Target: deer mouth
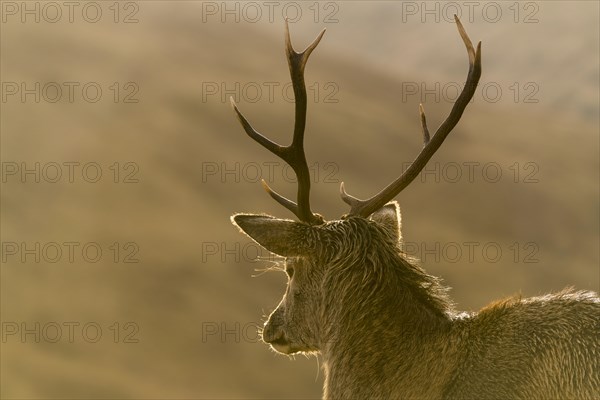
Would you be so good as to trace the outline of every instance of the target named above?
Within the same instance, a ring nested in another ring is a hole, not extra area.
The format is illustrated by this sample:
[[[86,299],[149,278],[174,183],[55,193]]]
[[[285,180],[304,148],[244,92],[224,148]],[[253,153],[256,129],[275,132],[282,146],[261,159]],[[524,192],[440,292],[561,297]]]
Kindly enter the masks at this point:
[[[276,352],[287,355],[295,353],[302,350],[296,346],[290,341],[287,338],[283,332],[280,332],[277,336],[271,335],[266,334],[264,338],[263,336],[263,341],[271,346]]]
[[[268,342],[266,343],[270,344],[273,349],[278,352],[284,354],[290,354],[294,352],[291,343],[282,335],[276,339]]]
[[[315,351],[316,349],[311,348],[306,346],[300,345],[293,343],[283,336],[281,336],[274,340],[267,342],[271,347],[272,349],[281,354],[288,355],[298,353]]]

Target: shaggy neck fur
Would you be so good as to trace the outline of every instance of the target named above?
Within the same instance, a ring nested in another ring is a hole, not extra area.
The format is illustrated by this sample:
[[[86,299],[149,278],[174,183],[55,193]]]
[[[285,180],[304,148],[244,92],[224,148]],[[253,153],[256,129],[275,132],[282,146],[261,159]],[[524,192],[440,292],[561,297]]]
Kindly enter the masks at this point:
[[[423,354],[438,350],[443,351],[441,338],[449,332],[451,324],[452,306],[446,296],[446,291],[435,278],[426,274],[421,268],[402,257],[397,243],[380,227],[364,219],[352,219],[345,221],[349,228],[339,236],[345,239],[340,245],[340,256],[330,262],[324,285],[324,307],[321,318],[326,329],[323,333],[322,352],[326,377],[325,397],[340,398],[371,398],[386,397],[386,393],[377,393],[382,388],[389,388],[389,381],[408,386],[405,394],[411,394],[409,386],[414,386],[423,391],[423,383],[417,382],[424,377],[430,376],[435,367],[435,360],[423,363]],[[425,374],[417,365],[429,370]],[[347,237],[352,232],[356,237]]]

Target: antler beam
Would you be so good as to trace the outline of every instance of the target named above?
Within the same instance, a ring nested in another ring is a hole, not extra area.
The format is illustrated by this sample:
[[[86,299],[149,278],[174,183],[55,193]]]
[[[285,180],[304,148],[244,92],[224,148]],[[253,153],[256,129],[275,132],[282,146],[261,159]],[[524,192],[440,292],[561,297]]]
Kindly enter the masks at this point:
[[[423,106],[419,104],[420,116],[424,141],[424,146],[422,150],[406,171],[398,178],[373,197],[366,200],[361,200],[348,194],[345,190],[343,182],[340,187],[341,197],[351,208],[349,215],[358,215],[366,218],[390,201],[412,182],[439,148],[448,135],[459,121],[467,105],[473,96],[481,75],[481,42],[479,42],[476,51],[458,17],[454,15],[458,30],[467,50],[469,61],[469,70],[464,88],[453,106],[449,115],[441,125],[431,139],[430,138]]]
[[[262,180],[263,187],[272,198],[296,215],[300,220],[313,225],[321,224],[325,221],[319,214],[315,214],[311,211],[309,198],[310,190],[310,176],[303,145],[307,108],[307,95],[304,78],[304,69],[310,55],[319,43],[325,32],[324,28],[314,41],[303,51],[299,53],[293,49],[290,38],[288,22],[286,17],[285,24],[285,39],[286,53],[294,92],[295,98],[295,123],[292,143],[288,146],[282,146],[272,141],[254,129],[238,109],[234,101],[230,98],[232,106],[239,120],[247,134],[258,143],[282,159],[290,165],[296,174],[298,182],[297,202],[292,201],[271,189],[266,182]]]

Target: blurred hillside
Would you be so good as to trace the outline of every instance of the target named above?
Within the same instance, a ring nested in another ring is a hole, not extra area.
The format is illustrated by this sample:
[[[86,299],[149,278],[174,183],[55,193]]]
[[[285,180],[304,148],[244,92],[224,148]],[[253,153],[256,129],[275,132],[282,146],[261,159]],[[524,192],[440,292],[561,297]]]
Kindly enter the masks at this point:
[[[102,3],[103,18],[93,24],[76,15],[74,22],[21,21],[5,8],[0,33],[2,193],[1,342],[0,397],[24,399],[79,398],[319,398],[323,380],[317,360],[297,356],[295,362],[273,353],[256,339],[256,330],[284,293],[286,277],[278,272],[261,273],[273,259],[237,232],[228,220],[234,212],[263,212],[282,217],[292,216],[265,195],[258,181],[262,175],[276,190],[291,195],[296,187],[279,161],[246,137],[228,105],[230,94],[257,129],[283,144],[291,139],[294,106],[285,90],[289,77],[283,50],[283,25],[280,18],[257,20],[238,2],[240,20],[220,14],[219,3],[181,2],[121,3],[117,17],[108,3]],[[475,310],[498,298],[519,292],[528,297],[570,286],[600,291],[598,79],[598,4],[594,2],[547,2],[533,9],[521,8],[517,20],[509,8],[495,24],[475,14],[473,22],[462,19],[472,40],[483,40],[483,84],[456,129],[430,163],[429,172],[399,196],[407,250],[420,257],[427,272],[443,277],[460,309]],[[314,178],[312,201],[315,210],[332,220],[348,211],[338,195],[341,180],[356,197],[368,197],[396,177],[422,147],[417,105],[423,101],[432,131],[450,111],[455,85],[465,82],[467,56],[454,24],[412,16],[392,2],[323,3],[316,18],[308,3],[302,6],[303,18],[290,26],[294,47],[303,49],[324,26],[328,31],[306,67],[310,101],[305,148]],[[53,343],[57,324],[63,334]],[[53,101],[58,85],[63,95]]]

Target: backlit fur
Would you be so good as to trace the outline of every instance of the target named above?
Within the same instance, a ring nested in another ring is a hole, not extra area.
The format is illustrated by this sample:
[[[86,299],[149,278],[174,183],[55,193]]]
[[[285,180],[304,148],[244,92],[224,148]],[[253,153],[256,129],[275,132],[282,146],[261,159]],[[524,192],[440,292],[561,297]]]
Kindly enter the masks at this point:
[[[321,354],[325,376],[324,399],[600,399],[600,298],[592,292],[566,290],[559,293],[527,299],[515,297],[493,303],[477,313],[457,313],[439,279],[429,275],[401,250],[400,217],[398,204],[391,202],[369,218],[351,217],[317,226],[260,215],[235,215],[232,220],[240,229],[267,249],[286,257],[285,267],[290,277],[285,295],[265,325],[262,338],[280,353],[291,354],[300,352]]]

